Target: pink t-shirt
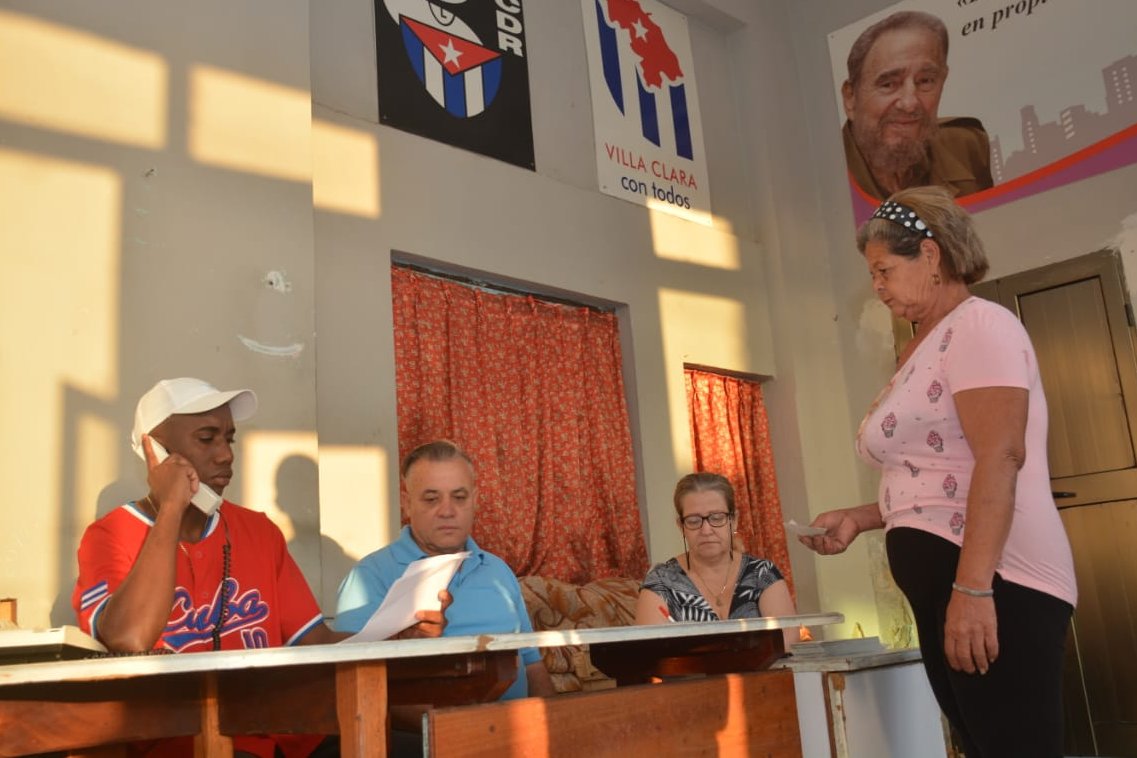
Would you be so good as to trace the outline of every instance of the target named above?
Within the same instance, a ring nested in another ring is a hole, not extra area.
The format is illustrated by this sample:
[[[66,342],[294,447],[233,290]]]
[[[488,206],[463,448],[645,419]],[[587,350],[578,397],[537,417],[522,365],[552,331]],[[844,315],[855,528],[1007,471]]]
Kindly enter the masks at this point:
[[[882,470],[878,503],[887,529],[903,526],[924,530],[961,546],[966,528],[967,503],[974,458],[962,431],[952,395],[959,391],[985,387],[1017,387],[1029,390],[1025,462],[1017,477],[1013,523],[995,570],[1004,579],[1076,604],[1077,592],[1070,545],[1051,494],[1047,455],[1047,408],[1033,347],[1022,324],[1006,308],[973,296],[955,308],[933,329],[883,390],[863,420],[857,436],[857,453],[868,463]]]

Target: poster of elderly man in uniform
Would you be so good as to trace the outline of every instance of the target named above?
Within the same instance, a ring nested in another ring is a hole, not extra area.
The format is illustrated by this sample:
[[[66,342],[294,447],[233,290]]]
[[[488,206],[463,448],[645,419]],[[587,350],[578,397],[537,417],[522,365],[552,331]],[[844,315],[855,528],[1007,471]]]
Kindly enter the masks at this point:
[[[1137,5],[1130,0],[1093,0],[1092,4],[1053,0],[906,0],[829,34],[828,41],[855,220],[860,224],[887,195],[906,187],[927,184],[943,185],[973,211],[996,206],[1137,162]]]

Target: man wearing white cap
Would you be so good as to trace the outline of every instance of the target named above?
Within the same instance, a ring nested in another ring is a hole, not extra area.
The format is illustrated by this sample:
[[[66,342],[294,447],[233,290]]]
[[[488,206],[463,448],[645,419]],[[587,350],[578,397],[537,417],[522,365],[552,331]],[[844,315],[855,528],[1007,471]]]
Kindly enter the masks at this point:
[[[113,651],[143,651],[155,648],[177,653],[334,642],[347,636],[329,629],[305,580],[289,553],[282,532],[262,513],[244,508],[219,497],[233,476],[235,422],[249,418],[257,408],[256,396],[249,390],[221,392],[206,382],[191,378],[161,380],[138,401],[131,444],[147,464],[149,491],[145,497],[120,506],[87,528],[78,550],[79,574],[72,600],[81,627]],[[320,737],[235,737],[235,750],[271,757],[278,746],[288,757],[307,755]],[[437,636],[442,631],[442,610],[418,612],[417,636]],[[158,755],[182,753],[166,741],[155,747]]]

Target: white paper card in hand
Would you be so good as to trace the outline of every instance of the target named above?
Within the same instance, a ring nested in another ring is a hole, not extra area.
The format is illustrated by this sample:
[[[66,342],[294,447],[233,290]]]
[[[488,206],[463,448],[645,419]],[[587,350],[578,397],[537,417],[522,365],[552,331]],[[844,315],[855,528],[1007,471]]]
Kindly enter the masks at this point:
[[[827,530],[821,527],[816,527],[798,524],[793,518],[784,524],[787,531],[795,535],[802,536],[820,536],[826,534]]]
[[[343,642],[367,642],[387,639],[418,622],[415,616],[416,611],[439,608],[438,592],[447,588],[463,560],[471,553],[464,551],[458,553],[433,556],[412,562],[401,577],[393,583],[383,601],[363,628]]]

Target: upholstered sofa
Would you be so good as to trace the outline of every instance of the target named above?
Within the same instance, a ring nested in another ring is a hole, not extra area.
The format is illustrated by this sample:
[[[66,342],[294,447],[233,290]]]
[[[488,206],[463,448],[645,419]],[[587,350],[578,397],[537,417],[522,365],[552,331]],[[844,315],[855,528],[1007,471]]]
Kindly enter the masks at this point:
[[[584,585],[577,585],[539,576],[527,576],[520,579],[521,589],[533,627],[536,631],[607,627],[631,625],[634,621],[639,581],[622,577],[613,577],[594,581]],[[614,687],[616,682],[592,665],[587,650],[579,646],[543,649],[544,661],[558,693],[584,691]]]

